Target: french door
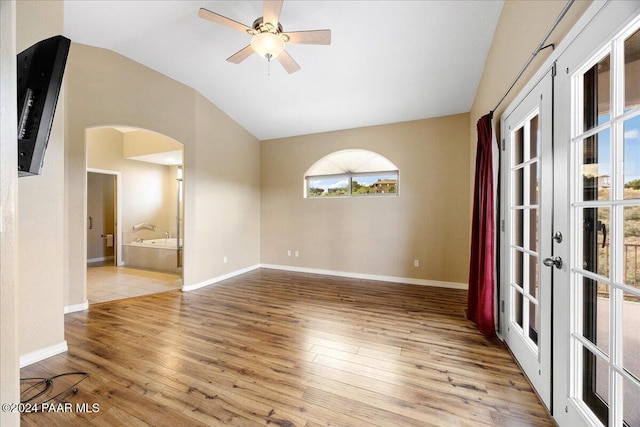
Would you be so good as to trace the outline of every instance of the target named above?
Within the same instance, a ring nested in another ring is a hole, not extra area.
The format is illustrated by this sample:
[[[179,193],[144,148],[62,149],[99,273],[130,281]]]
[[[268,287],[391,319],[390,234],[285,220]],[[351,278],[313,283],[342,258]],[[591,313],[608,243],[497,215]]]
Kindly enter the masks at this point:
[[[610,427],[640,425],[640,262],[640,20],[639,2],[612,2],[607,4],[558,60],[557,65],[560,71],[556,80],[555,117],[555,194],[554,227],[567,230],[567,246],[553,246],[557,254],[567,261],[564,268],[554,272],[554,417],[560,425],[602,425]]]
[[[502,273],[501,302],[505,302],[501,317],[501,331],[507,344],[546,406],[551,407],[551,268],[561,267],[561,261],[551,257],[553,193],[552,109],[553,91],[553,77],[550,70],[519,105],[502,120],[502,134],[504,138],[503,171],[503,187],[507,196],[503,202],[504,236],[502,251]]]

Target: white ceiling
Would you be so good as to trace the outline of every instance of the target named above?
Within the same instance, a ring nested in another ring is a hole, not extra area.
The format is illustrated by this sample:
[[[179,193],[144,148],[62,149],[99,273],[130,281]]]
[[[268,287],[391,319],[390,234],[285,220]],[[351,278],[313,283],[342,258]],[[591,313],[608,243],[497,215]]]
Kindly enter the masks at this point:
[[[262,0],[243,1],[141,0],[134,1],[98,0],[65,0],[65,35],[75,42],[106,48],[132,59],[196,89],[260,140],[413,120],[468,112],[472,105],[502,6],[503,0],[465,1],[391,1],[373,0],[314,1],[284,0],[280,21],[285,31],[332,29],[331,46],[309,45],[287,45],[286,49],[303,69],[289,76],[277,61],[271,62],[271,75],[267,76],[267,61],[255,54],[240,64],[229,63],[225,59],[250,43],[250,35],[198,18],[197,11],[203,7],[249,26],[262,14]]]

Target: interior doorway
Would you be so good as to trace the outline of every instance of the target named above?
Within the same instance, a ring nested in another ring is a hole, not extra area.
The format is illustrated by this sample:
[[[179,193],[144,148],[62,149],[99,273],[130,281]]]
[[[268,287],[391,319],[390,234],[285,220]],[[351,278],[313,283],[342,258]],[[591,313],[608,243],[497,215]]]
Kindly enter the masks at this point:
[[[118,250],[120,243],[118,236],[118,173],[113,171],[101,171],[93,169],[87,172],[87,264],[118,265],[121,256]]]
[[[182,169],[183,145],[169,137],[140,128],[107,126],[86,130],[87,186],[87,298],[90,304],[174,290],[182,287],[182,259],[184,228],[183,214],[184,210]]]

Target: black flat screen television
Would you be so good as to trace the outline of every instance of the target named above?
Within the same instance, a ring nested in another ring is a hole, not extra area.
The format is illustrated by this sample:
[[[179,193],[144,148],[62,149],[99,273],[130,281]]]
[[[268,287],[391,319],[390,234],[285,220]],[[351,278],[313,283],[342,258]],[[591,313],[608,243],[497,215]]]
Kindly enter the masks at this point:
[[[37,43],[17,55],[18,146],[18,177],[37,175],[41,173],[46,149],[53,121],[56,106],[61,86],[70,44],[70,40],[62,36],[56,36]]]

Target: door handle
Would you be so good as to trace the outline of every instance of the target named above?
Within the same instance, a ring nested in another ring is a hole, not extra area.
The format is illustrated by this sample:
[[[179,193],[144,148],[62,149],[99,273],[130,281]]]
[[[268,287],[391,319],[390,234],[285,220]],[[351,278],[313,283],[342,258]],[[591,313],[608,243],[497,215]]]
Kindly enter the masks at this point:
[[[563,264],[562,258],[558,256],[551,258],[547,258],[543,260],[543,264],[548,267],[553,267],[554,265],[557,269],[561,269]]]

